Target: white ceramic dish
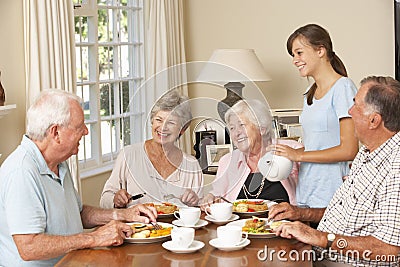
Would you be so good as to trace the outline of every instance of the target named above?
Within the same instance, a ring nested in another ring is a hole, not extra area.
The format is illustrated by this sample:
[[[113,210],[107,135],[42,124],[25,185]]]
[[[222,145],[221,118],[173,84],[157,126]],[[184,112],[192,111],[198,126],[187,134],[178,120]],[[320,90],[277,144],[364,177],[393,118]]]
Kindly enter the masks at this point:
[[[200,219],[199,220],[195,225],[187,225],[183,224],[180,220],[176,220],[172,221],[172,224],[179,227],[188,227],[196,229],[198,229],[207,225],[208,225],[208,221]]]
[[[156,237],[140,238],[126,238],[125,237],[124,242],[129,243],[139,243],[137,244],[144,243],[142,244],[149,243],[153,243],[168,240],[166,239],[170,239],[171,235],[172,234],[168,234],[168,235]],[[173,227],[173,225],[168,223],[159,222],[157,223],[163,227]],[[139,223],[127,223],[128,225],[137,224],[141,224]]]
[[[218,238],[215,238],[211,240],[210,239],[209,244],[212,246],[220,250],[227,251],[232,251],[239,250],[245,247],[250,244],[251,241],[248,239],[243,243],[239,245],[230,245],[220,244],[218,240]]]
[[[271,238],[278,237],[274,234],[276,233],[248,233],[248,237],[251,238]],[[242,227],[244,226],[247,219],[242,219],[240,220],[234,221],[227,224],[227,225],[231,226],[237,226]],[[266,218],[262,218],[260,219],[265,219],[266,221]]]
[[[268,208],[269,209],[264,211],[248,212],[240,212],[234,211],[234,213],[243,216],[254,216],[261,215],[267,213],[270,208],[271,207],[277,203],[273,201],[260,199],[239,199],[233,202],[234,204],[239,202],[242,201],[246,201],[244,200],[251,201],[262,201],[267,204]]]
[[[205,219],[213,223],[218,225],[222,225],[230,222],[239,219],[239,215],[235,214],[232,214],[231,218],[227,219],[229,220],[224,221],[220,221],[216,220],[212,217],[208,215],[204,217],[206,218]]]
[[[160,218],[167,218],[174,217],[174,212],[170,213],[165,213],[157,214],[157,217]],[[163,203],[161,202],[149,202],[147,203],[151,203],[155,205],[163,205]],[[173,204],[177,206],[177,209],[178,211],[180,206],[175,203],[170,203]]]
[[[184,248],[176,247],[172,241],[168,241],[163,243],[162,246],[166,249],[175,253],[191,253],[196,251],[199,250],[204,247],[205,244],[204,243],[200,241],[194,240],[192,244],[187,248]]]

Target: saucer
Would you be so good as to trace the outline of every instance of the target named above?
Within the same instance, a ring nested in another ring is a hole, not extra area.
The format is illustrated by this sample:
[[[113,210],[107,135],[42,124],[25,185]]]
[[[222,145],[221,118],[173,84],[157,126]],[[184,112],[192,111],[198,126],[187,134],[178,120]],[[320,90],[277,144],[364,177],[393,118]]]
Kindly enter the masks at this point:
[[[232,251],[239,250],[245,247],[250,244],[251,241],[248,238],[243,244],[237,245],[230,245],[220,244],[218,240],[218,238],[215,238],[211,240],[210,239],[209,244],[212,246],[218,249],[226,251]]]
[[[176,220],[172,221],[172,224],[179,227],[188,227],[196,229],[198,229],[207,225],[208,225],[208,221],[206,221],[201,219],[194,225],[184,225],[180,220]]]
[[[163,243],[162,246],[166,249],[175,253],[189,253],[194,252],[203,248],[205,244],[204,243],[200,241],[194,240],[192,244],[187,248],[183,248],[177,247],[174,245],[173,241],[168,241]]]
[[[227,220],[222,221],[216,220],[212,217],[208,215],[205,216],[205,219],[209,221],[210,221],[215,224],[220,225],[239,219],[239,215],[235,214],[231,214],[233,215]]]

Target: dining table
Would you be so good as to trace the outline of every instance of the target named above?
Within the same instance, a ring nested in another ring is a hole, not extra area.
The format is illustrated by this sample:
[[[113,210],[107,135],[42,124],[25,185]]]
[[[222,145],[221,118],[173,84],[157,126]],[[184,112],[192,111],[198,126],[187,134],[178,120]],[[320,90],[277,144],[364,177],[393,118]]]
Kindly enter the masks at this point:
[[[72,267],[87,266],[112,267],[116,266],[121,267],[127,266],[150,267],[166,266],[177,267],[198,267],[196,266],[213,267],[270,266],[283,267],[287,266],[306,267],[310,267],[314,264],[309,256],[312,250],[311,246],[292,239],[287,239],[280,237],[274,236],[267,238],[250,238],[250,244],[240,250],[230,251],[226,251],[220,250],[210,245],[209,241],[217,237],[217,228],[219,225],[209,222],[205,226],[195,230],[195,240],[202,241],[205,245],[200,250],[190,253],[176,253],[163,248],[162,243],[167,241],[143,244],[123,243],[122,245],[113,247],[100,247],[96,248],[75,250],[68,253],[54,266],[59,267]],[[176,218],[172,216],[157,219],[161,222],[170,223]],[[203,211],[200,219],[205,220],[205,215]]]

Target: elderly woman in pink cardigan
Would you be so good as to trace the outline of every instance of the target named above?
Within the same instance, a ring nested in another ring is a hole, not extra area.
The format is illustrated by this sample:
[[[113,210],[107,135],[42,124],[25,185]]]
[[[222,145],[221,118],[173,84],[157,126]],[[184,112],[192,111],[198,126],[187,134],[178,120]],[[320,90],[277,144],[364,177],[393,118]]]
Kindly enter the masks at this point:
[[[284,144],[296,148],[302,147],[301,144],[293,140],[275,140],[272,128],[272,116],[268,107],[259,100],[240,100],[226,112],[225,117],[232,141],[237,149],[225,155],[220,159],[217,173],[212,185],[212,189],[209,194],[204,197],[200,203],[203,208],[214,202],[220,202],[220,195],[230,201],[238,199],[263,199],[285,201],[295,205],[296,201],[295,195],[297,182],[299,163],[294,163],[292,170],[288,178],[277,182],[272,182],[266,179],[260,172],[258,168],[258,163],[260,158],[273,148],[275,143]]]

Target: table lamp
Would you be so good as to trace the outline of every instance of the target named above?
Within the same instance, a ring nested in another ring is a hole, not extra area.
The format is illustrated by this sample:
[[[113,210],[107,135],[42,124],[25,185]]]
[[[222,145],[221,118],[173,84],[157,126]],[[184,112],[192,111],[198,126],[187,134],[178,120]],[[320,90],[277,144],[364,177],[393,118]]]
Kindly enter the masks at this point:
[[[226,97],[218,103],[217,107],[219,115],[223,121],[226,121],[224,117],[227,109],[234,105],[235,103],[243,98],[242,94],[242,90],[244,86],[243,82],[270,81],[271,79],[266,73],[262,64],[256,55],[254,49],[216,49],[201,71],[198,78],[199,82],[208,82],[223,83],[226,90]]]

